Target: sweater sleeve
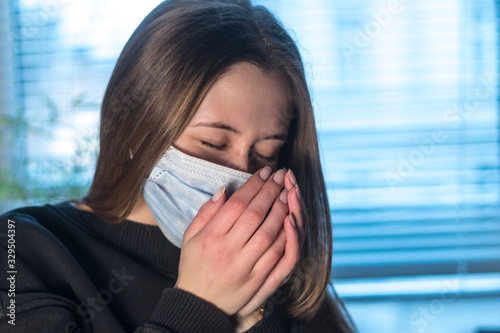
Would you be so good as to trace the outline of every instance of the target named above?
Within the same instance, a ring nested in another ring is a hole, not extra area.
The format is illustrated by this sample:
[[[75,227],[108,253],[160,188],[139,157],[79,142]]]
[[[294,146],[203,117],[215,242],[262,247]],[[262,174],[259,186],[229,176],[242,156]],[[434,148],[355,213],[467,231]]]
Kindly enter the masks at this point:
[[[2,303],[0,315],[0,331],[16,333],[37,332],[125,332],[114,319],[104,322],[93,323],[81,318],[76,306],[63,297],[44,293],[18,294],[15,299],[16,303],[11,303],[7,292],[2,290],[0,294]],[[202,300],[181,291],[170,289],[166,289],[158,306],[150,321],[138,328],[136,333],[203,333],[212,332],[216,333],[235,332],[227,318]]]
[[[109,307],[103,304],[107,302],[106,297],[118,298],[119,294],[112,294],[113,290],[119,288],[119,278],[106,291],[95,285],[86,272],[63,243],[33,217],[26,214],[13,213],[0,216],[0,332],[107,332],[120,333],[130,331],[130,327],[126,328],[123,323],[126,318],[121,318]],[[229,319],[212,305],[189,293],[173,288],[165,288],[150,318],[134,331],[141,333],[229,333],[234,331]],[[130,274],[125,269],[122,274]],[[95,301],[100,298],[101,303]]]
[[[222,313],[214,307],[205,301],[187,292],[178,289],[170,288],[166,288],[163,293],[159,303],[149,322],[138,329],[135,333],[178,332],[201,333],[212,332],[229,333],[234,331],[229,319]]]

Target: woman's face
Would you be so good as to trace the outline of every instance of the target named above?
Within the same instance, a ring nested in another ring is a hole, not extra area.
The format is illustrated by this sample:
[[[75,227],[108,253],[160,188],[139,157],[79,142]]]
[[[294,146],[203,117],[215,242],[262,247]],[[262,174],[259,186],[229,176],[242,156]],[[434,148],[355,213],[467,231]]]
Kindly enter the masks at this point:
[[[292,104],[290,100],[290,93],[284,76],[277,72],[265,73],[257,66],[247,63],[239,63],[231,67],[228,72],[216,81],[206,94],[194,116],[187,127],[175,141],[173,146],[189,155],[250,173],[254,172],[267,165],[277,170],[280,148],[286,143],[292,111]]]

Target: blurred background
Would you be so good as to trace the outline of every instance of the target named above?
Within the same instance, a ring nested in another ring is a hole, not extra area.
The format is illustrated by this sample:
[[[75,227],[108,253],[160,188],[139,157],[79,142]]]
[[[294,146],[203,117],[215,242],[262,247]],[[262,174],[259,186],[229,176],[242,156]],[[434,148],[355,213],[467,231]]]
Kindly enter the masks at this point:
[[[499,57],[499,0],[260,0],[253,3],[266,6],[279,17],[300,46],[312,92],[333,221],[334,242],[333,279],[336,290],[343,299],[361,333],[455,332],[459,333],[500,332],[500,138],[498,61]],[[100,102],[115,62],[125,43],[139,23],[161,1],[157,0],[128,1],[110,0],[0,0],[0,212],[29,204],[40,204],[84,196],[91,180],[96,157]]]

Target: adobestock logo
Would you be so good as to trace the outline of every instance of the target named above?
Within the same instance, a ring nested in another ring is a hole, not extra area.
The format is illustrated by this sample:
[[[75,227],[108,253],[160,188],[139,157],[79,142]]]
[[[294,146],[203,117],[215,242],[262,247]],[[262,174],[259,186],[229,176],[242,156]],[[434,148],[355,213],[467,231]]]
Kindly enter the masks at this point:
[[[482,102],[495,98],[495,92],[497,81],[497,75],[493,73],[482,78],[476,86],[472,93],[468,95],[462,100],[450,106],[442,113],[441,118],[445,126],[435,128],[427,138],[415,141],[416,146],[405,156],[401,156],[395,170],[385,172],[384,177],[392,192],[401,184],[414,174],[418,167],[422,166],[431,157],[436,153],[437,148],[448,140],[451,132],[459,129],[464,126],[465,122],[479,110]]]
[[[122,267],[120,272],[115,269],[111,269],[112,278],[108,281],[107,288],[104,288],[98,291],[94,297],[88,297],[77,306],[76,310],[76,314],[84,318],[84,323],[89,323],[95,319],[97,313],[102,312],[108,304],[109,305],[113,300],[114,296],[120,293],[129,285],[130,281],[132,281],[137,277],[134,275],[127,274],[125,267]],[[59,333],[81,333],[82,330],[75,321],[69,321],[65,326],[63,331],[59,331]]]
[[[359,54],[365,49],[369,47],[373,40],[381,34],[383,30],[391,24],[394,16],[401,13],[403,9],[399,0],[391,0],[386,3],[385,8],[371,12],[372,19],[365,24],[364,27],[356,29],[354,36],[350,41],[344,41],[340,43],[341,52],[348,63],[352,61],[352,55]]]

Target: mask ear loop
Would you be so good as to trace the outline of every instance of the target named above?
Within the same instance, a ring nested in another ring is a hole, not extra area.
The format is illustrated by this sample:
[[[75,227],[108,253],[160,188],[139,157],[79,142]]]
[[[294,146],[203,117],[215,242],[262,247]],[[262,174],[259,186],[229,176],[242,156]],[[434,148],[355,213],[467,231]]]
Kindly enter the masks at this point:
[[[133,155],[132,150],[133,149],[129,148],[130,160],[132,160],[133,159]]]

